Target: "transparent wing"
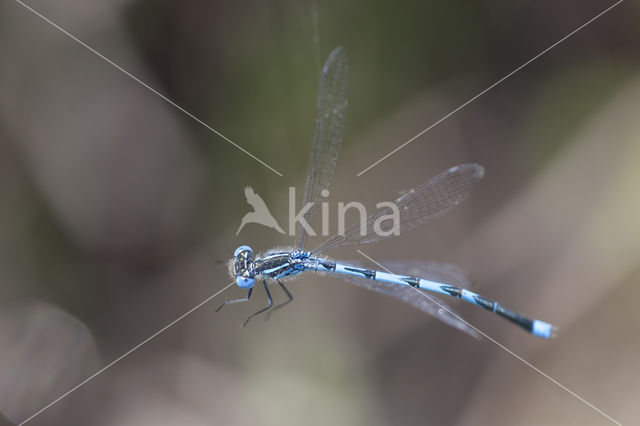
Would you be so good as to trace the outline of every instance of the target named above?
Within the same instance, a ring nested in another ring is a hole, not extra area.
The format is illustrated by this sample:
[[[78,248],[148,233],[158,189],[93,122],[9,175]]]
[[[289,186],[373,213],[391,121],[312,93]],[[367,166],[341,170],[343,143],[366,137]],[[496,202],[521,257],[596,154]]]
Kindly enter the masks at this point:
[[[423,225],[438,217],[442,216],[466,198],[483,175],[484,169],[476,164],[464,164],[451,168],[418,187],[409,191],[395,201],[399,211],[399,233],[401,234]],[[348,229],[342,234],[338,234],[330,238],[311,252],[315,255],[340,246],[374,242],[393,237],[393,221],[388,219],[381,219],[389,216],[393,211],[391,207],[385,207],[367,218],[364,224],[358,224]],[[375,232],[374,226],[379,220],[379,229]]]
[[[476,338],[480,338],[479,333],[462,320],[460,315],[447,304],[430,293],[412,287],[376,281],[354,276],[341,276],[341,278],[360,287],[398,299],[438,319],[443,322]],[[413,276],[450,284],[467,286],[469,281],[465,274],[453,265],[432,262],[396,261],[392,261],[383,263],[393,274]],[[367,267],[359,262],[346,262],[355,267]]]
[[[316,107],[316,115],[309,169],[305,190],[303,207],[312,202],[314,204],[304,215],[304,219],[309,222],[317,210],[319,199],[322,191],[328,188],[334,172],[340,146],[342,142],[345,128],[348,84],[348,65],[346,53],[342,47],[337,47],[330,54],[322,69],[322,75],[320,81]],[[307,234],[299,222],[297,231],[298,235],[298,249],[303,249]]]

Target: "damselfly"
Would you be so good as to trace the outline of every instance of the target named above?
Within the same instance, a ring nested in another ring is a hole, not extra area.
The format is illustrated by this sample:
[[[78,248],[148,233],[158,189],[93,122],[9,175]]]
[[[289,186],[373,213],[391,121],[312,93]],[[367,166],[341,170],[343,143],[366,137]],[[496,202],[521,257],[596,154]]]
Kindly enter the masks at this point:
[[[389,206],[368,217],[366,221],[330,238],[314,249],[305,252],[304,246],[308,233],[300,221],[297,230],[298,238],[297,247],[287,250],[277,249],[255,256],[251,248],[243,245],[237,248],[228,266],[239,287],[249,290],[245,298],[226,301],[218,310],[228,304],[249,301],[256,281],[262,281],[269,305],[249,316],[243,326],[253,317],[264,312],[277,309],[292,301],[293,297],[281,280],[309,271],[337,275],[359,286],[397,298],[469,334],[477,336],[478,332],[443,302],[425,293],[432,292],[455,297],[484,308],[518,325],[535,336],[546,338],[553,336],[554,328],[550,323],[530,319],[510,310],[499,304],[464,288],[469,284],[465,274],[450,265],[427,262],[386,262],[387,272],[370,269],[351,263],[336,262],[321,255],[327,251],[340,246],[368,243],[390,238],[393,234],[381,228],[385,222],[379,220],[392,212]],[[347,102],[348,65],[345,50],[339,47],[334,49],[323,66],[316,106],[316,116],[309,171],[303,205],[313,204],[303,217],[308,223],[316,211],[321,194],[327,190],[331,181],[344,132]],[[395,204],[399,210],[399,231],[404,234],[443,215],[466,198],[483,175],[483,168],[475,164],[465,164],[453,167],[397,199]],[[268,286],[276,282],[288,297],[286,301],[274,307]]]

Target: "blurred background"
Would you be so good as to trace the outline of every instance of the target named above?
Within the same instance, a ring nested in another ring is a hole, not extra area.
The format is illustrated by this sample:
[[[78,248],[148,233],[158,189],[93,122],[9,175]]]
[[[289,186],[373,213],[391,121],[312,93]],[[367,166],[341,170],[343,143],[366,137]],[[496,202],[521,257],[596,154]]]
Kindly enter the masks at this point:
[[[0,408],[2,425],[17,424],[232,281],[224,263],[241,243],[259,250],[293,243],[293,239],[258,225],[248,225],[235,237],[242,216],[249,211],[242,189],[249,184],[263,197],[282,226],[288,222],[288,186],[297,186],[300,200],[306,178],[319,67],[334,46],[344,45],[350,60],[350,97],[346,134],[332,187],[332,201],[361,201],[372,207],[458,163],[477,162],[486,167],[485,178],[467,201],[444,218],[410,235],[361,248],[374,259],[427,259],[453,263],[467,271],[477,292],[560,327],[557,339],[544,342],[475,307],[447,301],[470,322],[615,419],[626,424],[640,419],[640,331],[640,197],[640,120],[640,39],[638,2],[623,3],[359,178],[356,174],[614,3],[605,1],[320,1],[56,1],[30,0],[28,4],[285,175],[277,176],[14,1],[0,3]],[[261,290],[251,303],[213,311],[222,301],[244,295],[237,287],[226,291],[31,421],[35,425],[476,425],[607,424],[611,421],[486,339],[475,340],[399,302],[328,277],[304,276],[289,285],[296,300],[265,323],[259,318],[241,330],[243,319],[266,303]],[[330,253],[336,258],[363,260],[351,247]]]

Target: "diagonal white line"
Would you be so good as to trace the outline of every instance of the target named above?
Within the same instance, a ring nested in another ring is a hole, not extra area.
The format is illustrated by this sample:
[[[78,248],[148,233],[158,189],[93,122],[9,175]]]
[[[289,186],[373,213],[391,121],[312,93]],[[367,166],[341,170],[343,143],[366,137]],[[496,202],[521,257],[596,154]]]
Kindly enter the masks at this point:
[[[468,100],[417,134],[363,170],[355,176],[360,176],[386,159],[405,147],[412,142],[468,105],[501,83],[539,58],[589,25],[614,8],[625,0],[620,0],[612,5],[553,44],[545,49],[529,60]]]
[[[28,422],[62,400],[93,379],[150,341],[180,321],[210,301],[233,285],[236,282],[231,282],[231,283],[207,298],[153,334],[96,372],[42,408],[26,419],[20,422],[17,426],[21,426]]]
[[[108,63],[168,103],[229,143],[239,150],[255,160],[282,178],[283,174],[278,171],[248,151],[244,148],[227,137],[179,105],[175,102],[120,66],[110,59],[90,46],[31,7],[20,0],[14,0],[19,4],[58,30]]]
[[[468,322],[461,317],[456,313],[448,309],[446,305],[439,303],[437,299],[433,298],[414,287],[412,287],[417,293],[427,298],[458,319],[470,327],[508,353],[550,381],[564,390],[574,397],[578,399],[591,408],[612,422],[620,426],[622,426],[622,424],[571,390],[554,379],[546,373],[542,371],[520,356]],[[396,275],[396,274],[371,258],[360,250],[356,249],[359,254],[386,271],[391,274]]]

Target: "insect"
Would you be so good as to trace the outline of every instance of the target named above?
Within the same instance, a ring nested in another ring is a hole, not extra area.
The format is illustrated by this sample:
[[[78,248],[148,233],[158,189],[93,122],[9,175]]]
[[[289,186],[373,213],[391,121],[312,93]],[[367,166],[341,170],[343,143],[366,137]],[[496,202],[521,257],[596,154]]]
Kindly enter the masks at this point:
[[[391,208],[387,207],[368,217],[366,221],[330,238],[314,249],[307,251],[303,250],[308,233],[299,221],[297,230],[298,240],[296,248],[270,250],[255,257],[252,249],[245,245],[238,247],[229,263],[229,270],[239,287],[248,290],[247,297],[224,302],[217,310],[229,304],[249,301],[256,282],[262,281],[269,305],[250,315],[244,323],[243,327],[255,316],[267,311],[278,309],[292,301],[293,297],[281,280],[311,271],[339,276],[361,287],[397,298],[464,332],[477,337],[478,332],[443,302],[424,292],[430,292],[455,297],[488,310],[516,324],[535,336],[548,339],[553,336],[555,328],[550,323],[530,319],[467,289],[468,280],[464,273],[450,265],[428,262],[413,263],[404,261],[387,263],[390,272],[369,269],[353,263],[336,262],[323,256],[326,251],[342,246],[368,243],[392,237],[390,232],[372,232],[385,226],[380,220],[391,213]],[[309,172],[305,188],[304,205],[312,202],[312,206],[303,216],[308,222],[316,211],[320,195],[328,189],[334,170],[344,131],[347,101],[348,65],[346,54],[342,47],[334,49],[323,66],[316,108],[316,116]],[[451,168],[398,198],[395,203],[399,211],[399,232],[408,232],[443,215],[466,198],[483,175],[483,168],[475,164],[463,164]],[[277,283],[288,299],[274,308],[269,286],[273,283]]]

